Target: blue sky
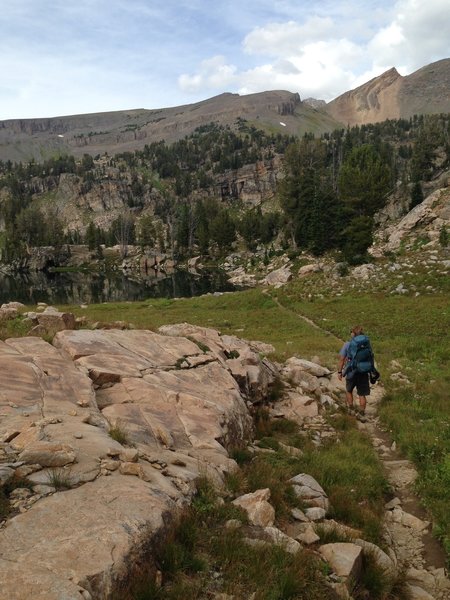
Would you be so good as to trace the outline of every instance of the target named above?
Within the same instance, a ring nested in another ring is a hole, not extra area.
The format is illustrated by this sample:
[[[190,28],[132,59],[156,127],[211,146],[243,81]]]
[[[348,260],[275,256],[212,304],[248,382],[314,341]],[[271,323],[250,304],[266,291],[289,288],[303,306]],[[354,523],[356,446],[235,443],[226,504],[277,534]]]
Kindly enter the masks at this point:
[[[159,108],[192,103],[224,92],[251,93],[272,89],[285,89],[299,93],[302,98],[313,97],[329,100],[394,66],[404,76],[435,60],[450,57],[450,13],[448,0],[400,0],[396,2],[351,0],[231,0],[227,2],[198,0],[0,0],[0,119],[43,117],[138,108]]]

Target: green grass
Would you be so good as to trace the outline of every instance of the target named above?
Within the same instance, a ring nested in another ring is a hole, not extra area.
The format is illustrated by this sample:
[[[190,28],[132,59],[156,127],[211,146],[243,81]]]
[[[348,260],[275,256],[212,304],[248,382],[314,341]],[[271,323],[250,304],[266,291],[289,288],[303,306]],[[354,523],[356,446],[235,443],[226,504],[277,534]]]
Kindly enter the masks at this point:
[[[276,449],[273,454],[258,454],[251,460],[240,451],[243,459],[241,469],[228,480],[228,494],[221,503],[217,503],[217,494],[212,484],[205,478],[198,480],[198,492],[190,507],[174,525],[154,552],[155,568],[162,573],[162,585],[158,586],[151,577],[135,582],[136,586],[130,597],[136,600],[171,600],[176,598],[199,599],[221,592],[237,598],[249,598],[253,592],[258,600],[315,600],[336,598],[334,592],[326,585],[324,577],[329,571],[317,558],[313,551],[304,549],[294,556],[275,546],[251,547],[244,540],[250,533],[245,512],[229,502],[236,496],[268,486],[271,492],[270,502],[276,509],[276,526],[281,527],[290,521],[290,508],[300,505],[288,480],[294,475],[303,472],[311,473],[322,483],[336,511],[343,512],[340,496],[345,499],[345,514],[337,515],[350,525],[361,527],[364,537],[380,543],[380,527],[383,511],[383,492],[385,482],[369,439],[356,430],[354,419],[343,417],[347,424],[339,430],[340,441],[317,448],[306,439],[301,437],[303,456],[294,458],[278,447],[278,442],[296,434],[292,422],[286,421],[280,428],[277,421],[267,423],[265,440],[267,445]],[[355,598],[399,599],[403,596],[392,593],[394,583],[387,579],[367,557],[367,568]],[[230,519],[241,520],[242,527],[235,529],[225,528],[225,522]],[[329,536],[319,543],[331,541]]]
[[[295,557],[276,546],[252,547],[245,542],[246,530],[246,517],[242,511],[228,502],[218,506],[216,493],[210,483],[203,479],[199,483],[198,492],[191,506],[174,525],[153,554],[157,569],[162,573],[162,586],[157,586],[150,576],[144,581],[135,581],[129,594],[122,594],[121,599],[147,600],[202,599],[219,592],[229,594],[236,598],[249,598],[254,593],[257,600],[332,600],[338,598],[326,584],[320,568],[320,561],[309,551],[300,551]],[[226,521],[233,518],[243,522],[243,529],[225,529]]]
[[[361,322],[371,338],[387,395],[379,410],[382,419],[403,452],[415,462],[419,471],[417,490],[433,517],[435,534],[441,539],[450,555],[450,467],[448,457],[450,453],[450,408],[447,397],[450,382],[448,333],[450,326],[447,295],[448,281],[437,271],[431,271],[418,263],[401,279],[409,286],[414,284],[421,296],[385,294],[397,284],[397,273],[371,284],[344,277],[332,285],[320,274],[292,282],[284,288],[264,293],[258,289],[222,295],[185,299],[153,299],[145,302],[92,305],[85,309],[75,306],[63,307],[79,316],[86,315],[90,321],[125,321],[139,328],[155,330],[163,324],[185,322],[215,328],[221,332],[249,339],[257,339],[273,344],[275,352],[270,358],[282,361],[294,355],[310,359],[315,356],[334,370],[341,339],[347,339],[350,326]],[[1,324],[0,338],[25,335],[27,331],[20,318]],[[259,437],[270,435],[272,426],[261,415],[257,424]],[[410,380],[411,385],[391,381],[390,374],[400,371]],[[305,315],[329,332],[315,329],[297,315]],[[336,490],[337,505],[345,513],[345,495]],[[296,444],[295,434],[286,434],[283,442]],[[437,292],[425,292],[429,285]],[[343,461],[351,461],[349,456],[342,456]]]
[[[3,340],[10,338],[19,337],[27,336],[32,326],[29,322],[27,322],[21,317],[17,317],[9,320],[0,321],[0,339]]]
[[[435,524],[434,532],[441,539],[450,557],[450,514],[448,510],[450,503],[450,406],[448,402],[448,390],[450,386],[449,351],[448,332],[450,328],[450,321],[447,296],[439,294],[428,295],[417,298],[410,296],[361,295],[317,298],[312,302],[303,301],[295,285],[277,293],[278,300],[292,310],[303,314],[324,326],[336,335],[346,340],[350,325],[358,323],[363,324],[372,341],[377,362],[387,394],[379,410],[381,417],[402,450],[415,464],[419,471],[417,490],[425,506],[430,510]],[[398,383],[390,379],[390,375],[399,371],[406,375],[411,384]]]
[[[91,322],[100,321],[104,322],[122,320],[131,323],[138,328],[155,330],[161,325],[186,321],[193,324],[216,328],[223,334],[235,335],[248,339],[258,339],[273,344],[276,350],[275,357],[282,360],[296,354],[309,358],[315,355],[328,362],[333,361],[337,343],[330,335],[314,330],[306,323],[295,316],[279,308],[273,300],[257,288],[248,291],[224,294],[219,297],[209,296],[181,299],[153,299],[145,302],[90,305],[87,309],[82,309],[78,306],[66,306],[65,310],[71,311],[77,316],[86,315]]]

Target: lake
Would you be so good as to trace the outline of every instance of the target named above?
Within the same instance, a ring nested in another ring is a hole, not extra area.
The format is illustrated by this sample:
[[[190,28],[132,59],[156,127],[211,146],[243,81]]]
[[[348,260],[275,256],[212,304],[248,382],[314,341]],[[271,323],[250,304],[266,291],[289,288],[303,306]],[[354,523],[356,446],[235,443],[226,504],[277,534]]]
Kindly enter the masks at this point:
[[[233,285],[228,283],[225,274],[219,270],[209,270],[194,274],[184,270],[178,270],[169,275],[148,277],[144,282],[131,280],[120,274],[109,273],[77,272],[52,273],[38,272],[9,275],[0,274],[0,304],[15,301],[30,305],[42,302],[49,304],[90,304],[106,302],[141,301],[150,298],[162,297],[166,298],[199,296],[209,292],[217,292],[232,291],[236,289]]]

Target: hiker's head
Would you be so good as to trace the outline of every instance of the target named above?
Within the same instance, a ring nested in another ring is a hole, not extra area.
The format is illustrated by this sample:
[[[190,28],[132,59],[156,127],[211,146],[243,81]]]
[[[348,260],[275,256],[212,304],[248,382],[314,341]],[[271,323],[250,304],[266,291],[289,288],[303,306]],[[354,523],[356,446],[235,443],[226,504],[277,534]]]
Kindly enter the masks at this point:
[[[363,329],[361,325],[357,325],[353,327],[352,328],[350,332],[352,336],[352,337],[360,335],[363,333]]]

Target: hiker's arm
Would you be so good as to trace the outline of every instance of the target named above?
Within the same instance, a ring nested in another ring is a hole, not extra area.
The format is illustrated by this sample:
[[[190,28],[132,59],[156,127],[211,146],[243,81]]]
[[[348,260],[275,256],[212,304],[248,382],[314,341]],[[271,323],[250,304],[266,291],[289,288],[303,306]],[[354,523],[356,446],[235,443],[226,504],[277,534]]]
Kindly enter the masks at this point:
[[[338,373],[338,377],[340,381],[342,378],[342,373],[346,358],[345,356],[339,356]]]

